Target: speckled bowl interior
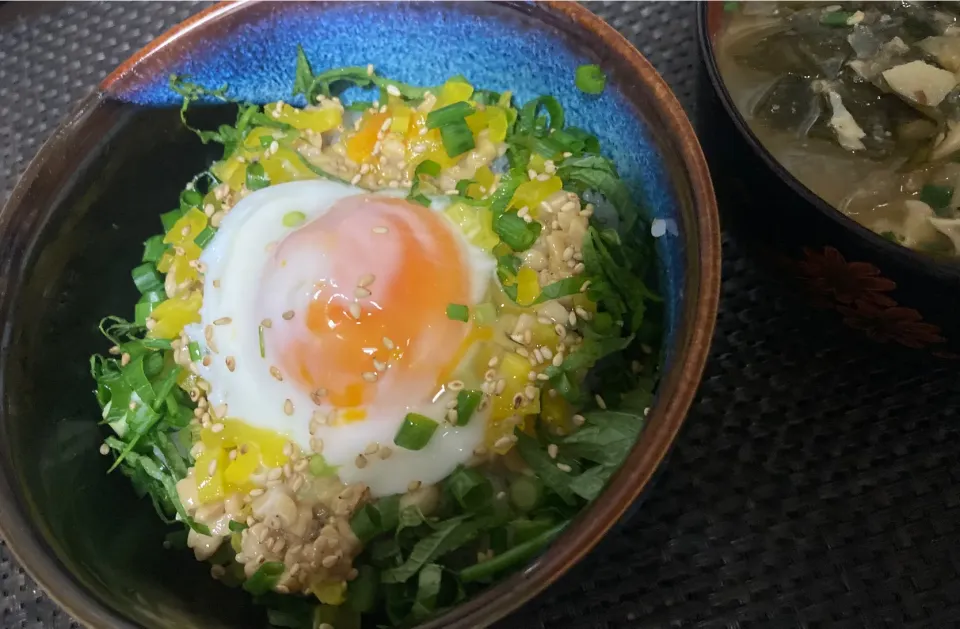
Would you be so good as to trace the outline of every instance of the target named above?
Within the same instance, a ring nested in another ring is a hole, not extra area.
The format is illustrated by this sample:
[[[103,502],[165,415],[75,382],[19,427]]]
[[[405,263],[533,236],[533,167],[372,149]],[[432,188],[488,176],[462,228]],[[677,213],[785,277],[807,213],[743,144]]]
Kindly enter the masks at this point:
[[[88,372],[88,356],[105,348],[95,328],[102,315],[130,312],[137,297],[128,272],[139,260],[142,241],[157,231],[159,214],[174,207],[182,185],[219,155],[218,147],[202,145],[179,121],[179,98],[167,88],[170,73],[186,74],[207,86],[229,85],[231,97],[259,102],[290,98],[296,45],[302,43],[315,69],[373,63],[381,74],[419,84],[437,84],[458,73],[491,90],[512,89],[520,101],[551,93],[567,106],[568,122],[595,132],[649,215],[667,220],[668,233],[658,241],[666,315],[663,380],[647,427],[625,467],[598,502],[538,562],[430,625],[472,627],[493,621],[546,586],[589,549],[636,498],[667,451],[689,405],[699,379],[713,327],[719,280],[718,228],[709,178],[690,126],[666,86],[632,47],[611,29],[577,5],[399,3],[220,4],[164,36],[114,72],[62,127],[31,165],[0,217],[0,318],[4,329],[0,359],[3,406],[0,415],[0,529],[21,561],[61,604],[91,627],[263,627],[262,617],[242,593],[220,586],[189,554],[162,549],[165,529],[146,500],[137,500],[123,476],[106,474],[108,461],[97,453],[103,434]],[[574,69],[582,63],[601,63],[610,78],[601,97],[586,96],[573,86]],[[223,107],[206,107],[191,116],[197,126],[229,120]]]

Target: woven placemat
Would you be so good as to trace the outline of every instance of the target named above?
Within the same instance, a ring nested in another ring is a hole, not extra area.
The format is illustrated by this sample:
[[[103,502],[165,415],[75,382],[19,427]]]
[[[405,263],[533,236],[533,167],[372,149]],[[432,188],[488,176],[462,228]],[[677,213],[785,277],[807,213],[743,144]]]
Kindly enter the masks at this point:
[[[780,282],[768,278],[729,236],[724,241],[724,283],[716,338],[699,396],[666,466],[638,514],[552,588],[499,626],[504,628],[595,629],[682,627],[960,627],[960,458],[955,455],[960,437],[957,419],[960,385],[952,369],[888,347],[871,345],[791,297]],[[18,174],[74,103],[129,54],[202,5],[146,2],[140,3],[5,5],[0,8],[0,186],[7,196]],[[603,3],[590,7],[630,38],[660,71],[692,114],[696,104],[695,4],[689,3]],[[20,569],[0,542],[0,628],[76,627]]]

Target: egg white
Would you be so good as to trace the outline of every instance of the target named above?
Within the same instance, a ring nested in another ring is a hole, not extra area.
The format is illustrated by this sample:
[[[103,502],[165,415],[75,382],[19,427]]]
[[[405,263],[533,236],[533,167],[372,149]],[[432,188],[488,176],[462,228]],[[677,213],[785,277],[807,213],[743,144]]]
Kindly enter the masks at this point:
[[[311,257],[311,269],[294,264],[284,267],[282,280],[264,296],[259,287],[273,248],[297,227],[284,226],[283,217],[291,212],[302,212],[306,217],[303,225],[325,214],[335,202],[346,197],[371,193],[355,187],[323,179],[273,185],[248,195],[227,214],[199,260],[206,266],[201,322],[186,329],[188,337],[200,344],[204,354],[211,353],[203,331],[211,325],[214,351],[209,366],[197,365],[200,375],[212,385],[208,398],[213,405],[227,404],[227,416],[284,435],[306,452],[311,452],[310,421],[317,409],[333,414],[337,409],[313,403],[308,393],[289,380],[277,381],[268,372],[274,356],[261,357],[259,328],[264,305],[275,322],[288,310],[302,312],[313,292],[313,284],[329,257],[322,251]],[[413,411],[441,421],[455,392],[445,392],[432,399],[384,399],[381,395],[365,408],[365,419],[340,425],[322,427],[313,434],[324,441],[323,456],[328,464],[336,467],[343,483],[365,483],[375,497],[406,492],[410,482],[437,483],[472,456],[475,449],[482,445],[488,413],[477,413],[464,428],[442,423],[424,450],[408,451],[393,445],[394,437],[406,414]],[[495,261],[486,253],[469,244],[450,221],[445,221],[460,243],[469,271],[473,304],[482,301],[495,268]],[[392,455],[387,460],[371,455],[363,467],[357,467],[357,457],[371,442],[392,448]],[[443,210],[449,202],[441,198],[433,202],[432,209]],[[293,402],[293,414],[284,413],[284,400]],[[225,366],[228,355],[236,361],[233,372]],[[383,196],[403,196],[394,191],[383,191]]]

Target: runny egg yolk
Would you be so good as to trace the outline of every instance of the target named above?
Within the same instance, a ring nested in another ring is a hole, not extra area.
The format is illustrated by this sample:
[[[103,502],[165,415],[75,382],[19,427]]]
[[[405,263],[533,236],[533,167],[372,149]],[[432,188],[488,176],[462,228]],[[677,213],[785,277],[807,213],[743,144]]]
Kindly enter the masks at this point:
[[[323,215],[287,236],[277,247],[264,281],[271,281],[270,274],[282,274],[289,265],[312,261],[310,297],[281,328],[269,331],[269,353],[276,357],[285,376],[313,394],[322,388],[324,400],[341,409],[366,405],[388,390],[401,391],[404,399],[431,395],[470,329],[468,324],[446,317],[448,304],[469,304],[471,275],[459,242],[440,214],[402,199],[360,194],[338,201]]]

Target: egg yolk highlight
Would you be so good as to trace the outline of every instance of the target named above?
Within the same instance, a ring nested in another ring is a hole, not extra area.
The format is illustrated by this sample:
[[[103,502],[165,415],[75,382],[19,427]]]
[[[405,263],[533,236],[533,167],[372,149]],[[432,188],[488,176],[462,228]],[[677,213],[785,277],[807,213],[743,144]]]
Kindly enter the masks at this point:
[[[276,356],[283,373],[311,393],[323,388],[325,401],[342,409],[368,404],[386,389],[401,390],[405,399],[434,393],[440,377],[470,331],[469,324],[446,317],[448,304],[469,304],[470,274],[459,241],[440,215],[425,207],[401,199],[369,195],[359,195],[339,200],[323,215],[290,234],[276,247],[265,281],[296,261],[320,260],[309,301],[288,321],[283,321],[285,333],[270,332],[271,355]]]

